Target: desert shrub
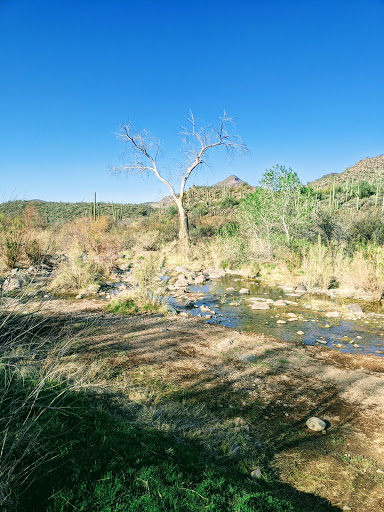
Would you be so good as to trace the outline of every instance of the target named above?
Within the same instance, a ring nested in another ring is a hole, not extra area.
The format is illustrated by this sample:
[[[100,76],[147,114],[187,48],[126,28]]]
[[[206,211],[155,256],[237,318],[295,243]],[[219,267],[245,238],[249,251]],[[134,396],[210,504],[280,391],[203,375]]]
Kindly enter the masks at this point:
[[[313,221],[312,230],[313,237],[317,237],[320,233],[322,239],[329,243],[335,241],[339,241],[344,238],[344,231],[341,224],[342,222],[336,213],[334,209],[326,207],[321,209],[314,213],[313,217]]]
[[[321,243],[320,237],[318,243],[311,245],[303,251],[302,269],[303,271],[304,279],[309,288],[319,287],[322,289],[328,289],[335,279],[335,277],[340,275],[344,257],[342,249],[336,250]]]
[[[368,214],[364,214],[354,221],[350,228],[350,234],[351,240],[354,245],[364,242],[375,242],[380,245],[384,244],[384,224],[382,216]]]
[[[18,263],[22,261],[24,254],[25,225],[22,219],[17,217],[13,219],[4,215],[0,216],[0,234],[1,238],[0,241],[1,257],[7,267],[11,269],[15,267]]]
[[[97,279],[103,276],[104,270],[101,264],[83,253],[73,251],[68,254],[68,260],[61,263],[56,271],[54,278],[51,285],[52,290],[58,289],[68,291],[78,291],[93,283]]]
[[[210,245],[211,251],[222,267],[239,268],[243,266],[244,264],[249,263],[250,253],[248,241],[241,232],[239,225],[235,223],[230,223],[225,225],[220,229],[218,234]]]
[[[376,193],[376,186],[366,181],[360,181],[359,185],[358,183],[358,188],[356,187],[355,193],[359,195],[360,198],[367,198]]]
[[[342,274],[342,279],[344,284],[356,290],[362,290],[374,300],[381,300],[384,290],[384,248],[375,243],[364,243],[357,249],[351,258],[345,262]]]
[[[18,510],[14,489],[22,482],[33,482],[33,475],[43,462],[52,457],[50,452],[37,452],[42,445],[42,437],[49,423],[60,408],[65,390],[58,383],[52,384],[52,377],[57,374],[58,363],[71,345],[71,331],[68,327],[65,333],[48,317],[43,316],[40,306],[29,300],[27,293],[21,293],[11,305],[0,299],[0,443],[2,448],[0,454],[0,506],[6,510]]]
[[[231,196],[226,196],[220,203],[220,207],[223,209],[228,209],[238,205],[239,204],[239,200]]]

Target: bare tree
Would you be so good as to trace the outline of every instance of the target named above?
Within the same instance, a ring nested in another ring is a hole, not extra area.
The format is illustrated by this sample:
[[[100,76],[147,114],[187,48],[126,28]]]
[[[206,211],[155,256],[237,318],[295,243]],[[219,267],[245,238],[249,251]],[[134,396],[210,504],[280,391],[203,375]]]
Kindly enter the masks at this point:
[[[231,133],[229,128],[234,126],[233,119],[224,115],[219,120],[218,126],[205,126],[198,128],[194,115],[190,113],[187,126],[182,128],[182,140],[185,146],[185,163],[180,165],[179,182],[179,193],[177,193],[170,179],[166,179],[159,169],[158,162],[160,151],[160,141],[147,133],[135,130],[131,123],[123,125],[117,137],[127,145],[124,153],[125,163],[112,169],[116,172],[131,172],[142,173],[146,172],[153,173],[161,182],[167,186],[178,209],[179,221],[179,239],[187,248],[189,239],[188,218],[183,204],[186,184],[195,169],[205,164],[207,155],[213,148],[222,147],[231,155],[247,151],[247,148],[240,137]]]

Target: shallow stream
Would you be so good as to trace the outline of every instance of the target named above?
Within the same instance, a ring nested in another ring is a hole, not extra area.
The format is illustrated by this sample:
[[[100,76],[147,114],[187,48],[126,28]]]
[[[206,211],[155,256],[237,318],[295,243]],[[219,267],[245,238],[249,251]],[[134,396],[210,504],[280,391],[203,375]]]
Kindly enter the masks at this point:
[[[195,316],[200,315],[204,317],[207,313],[201,311],[200,306],[207,306],[216,313],[204,321],[211,323],[219,323],[235,329],[271,336],[285,341],[313,345],[321,345],[347,353],[384,355],[384,308],[381,303],[336,299],[323,295],[297,294],[284,288],[274,287],[257,280],[246,280],[239,278],[226,276],[203,285],[192,285],[188,287],[198,308],[185,308],[185,299],[170,297],[168,301],[174,307]],[[325,318],[326,311],[338,310],[349,303],[359,303],[365,314],[360,319],[347,312],[343,313],[340,318]],[[251,310],[252,300],[254,298],[292,301],[296,303],[281,307],[270,304],[270,310]],[[239,293],[240,288],[249,288],[250,294],[244,295]],[[234,291],[227,291],[231,286]],[[280,320],[287,323],[276,323]],[[297,315],[294,320],[292,314]]]

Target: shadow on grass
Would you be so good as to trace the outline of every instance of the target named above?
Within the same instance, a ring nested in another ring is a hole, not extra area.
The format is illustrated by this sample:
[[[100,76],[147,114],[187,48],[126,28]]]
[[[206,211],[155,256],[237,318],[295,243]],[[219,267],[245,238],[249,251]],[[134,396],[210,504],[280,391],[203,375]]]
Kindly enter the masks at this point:
[[[337,511],[325,499],[308,493],[301,492],[279,481],[277,476],[269,483],[261,479],[255,482],[247,480],[232,461],[224,460],[219,465],[214,458],[209,459],[202,446],[191,442],[177,442],[174,437],[150,429],[142,430],[108,413],[93,409],[87,398],[76,395],[76,402],[73,406],[74,415],[53,414],[47,425],[43,443],[36,447],[34,458],[41,456],[42,452],[52,454],[51,459],[40,466],[32,479],[21,484],[15,496],[20,511],[47,511],[54,512],[71,510],[94,511],[226,511],[242,512],[261,511]],[[195,356],[188,348],[191,332],[179,330],[176,344],[171,333],[161,330],[149,333],[147,324],[139,324],[128,332],[129,338],[116,340],[114,326],[120,330],[126,324],[126,320],[104,315],[91,326],[91,333],[83,337],[71,354],[75,356],[85,353],[90,359],[108,357],[123,353],[128,357],[124,369],[134,369],[139,357],[141,367],[177,360],[179,365]],[[210,370],[194,371],[194,381],[168,394],[164,400],[183,401],[186,407],[190,404],[203,403],[219,417],[230,419],[240,415],[245,416],[258,435],[264,433],[259,424],[261,415],[273,415],[273,405],[245,400],[246,405],[241,405],[246,389],[235,394],[228,381],[221,385],[217,368],[213,365]],[[276,421],[268,435],[272,440],[266,447],[267,453],[272,455],[302,443],[308,443],[308,436],[297,435],[296,431],[310,413],[306,410],[305,414],[293,421]],[[67,318],[51,316],[46,331],[39,331],[39,337],[48,333],[52,340],[56,328],[58,333],[66,326]],[[336,396],[329,394],[317,403],[315,410],[329,407]],[[89,315],[77,315],[75,324],[80,326],[89,321]],[[140,337],[139,346],[134,345],[135,335]],[[163,344],[154,352],[153,347],[159,343]],[[155,324],[159,320],[154,318],[148,322]],[[106,393],[101,403],[109,400]]]

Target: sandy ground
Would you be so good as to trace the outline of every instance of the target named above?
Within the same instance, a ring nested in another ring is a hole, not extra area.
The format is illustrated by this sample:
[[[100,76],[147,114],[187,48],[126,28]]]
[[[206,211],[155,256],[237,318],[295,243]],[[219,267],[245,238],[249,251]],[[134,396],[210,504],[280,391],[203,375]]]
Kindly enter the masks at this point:
[[[285,343],[271,338],[243,333],[225,327],[209,325],[200,320],[150,315],[146,316],[122,317],[105,313],[100,302],[84,300],[75,302],[57,301],[47,304],[51,317],[70,317],[73,323],[84,322],[89,325],[69,354],[63,359],[62,367],[69,374],[79,370],[84,376],[83,385],[104,385],[116,391],[122,404],[134,400],[138,403],[151,403],[155,408],[166,402],[184,402],[188,408],[203,403],[204,409],[224,423],[230,420],[245,425],[251,449],[261,440],[268,466],[278,478],[300,490],[324,497],[339,508],[348,507],[353,511],[384,511],[384,358],[344,354],[330,349]],[[304,425],[309,416],[317,416],[329,422],[326,433],[312,432]],[[247,353],[254,355],[256,359],[250,363],[239,361],[239,355]],[[218,342],[233,339],[230,348],[222,351],[217,348]],[[248,449],[245,466],[250,469],[250,453]]]

